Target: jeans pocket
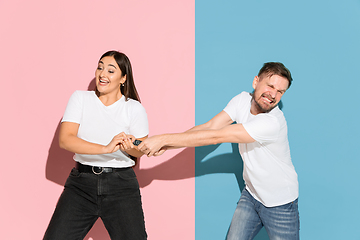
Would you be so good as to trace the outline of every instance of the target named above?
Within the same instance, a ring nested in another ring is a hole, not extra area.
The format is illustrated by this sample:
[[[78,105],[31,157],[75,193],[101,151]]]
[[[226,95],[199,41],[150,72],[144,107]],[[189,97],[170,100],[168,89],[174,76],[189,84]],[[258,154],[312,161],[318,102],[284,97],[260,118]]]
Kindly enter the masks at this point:
[[[73,168],[70,173],[69,176],[69,177],[73,177],[77,178],[81,176],[81,174],[78,169],[74,168]]]
[[[73,168],[70,173],[66,181],[64,186],[67,187],[71,186],[75,183],[78,182],[81,178],[80,179],[81,174],[78,169],[74,168]]]
[[[117,180],[114,181],[114,185],[116,183],[118,188],[121,189],[126,188],[130,190],[130,189],[137,190],[139,189],[139,184],[135,173],[132,168],[125,170],[116,172],[116,176]]]
[[[129,168],[129,169],[122,171],[117,171],[116,173],[118,177],[124,180],[133,180],[137,178],[135,173],[132,168]]]
[[[294,200],[294,201],[290,203],[292,209],[296,209],[297,211],[298,207],[298,199]]]

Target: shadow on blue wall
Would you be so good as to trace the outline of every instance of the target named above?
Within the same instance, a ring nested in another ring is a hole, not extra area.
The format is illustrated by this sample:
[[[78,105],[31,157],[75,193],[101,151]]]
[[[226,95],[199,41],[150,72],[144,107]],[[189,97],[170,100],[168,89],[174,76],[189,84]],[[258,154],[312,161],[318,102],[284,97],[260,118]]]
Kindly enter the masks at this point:
[[[244,183],[242,174],[243,170],[243,163],[241,157],[239,153],[238,144],[232,142],[232,152],[230,153],[220,154],[210,158],[204,160],[209,154],[217,149],[220,145],[214,145],[201,147],[197,147],[195,151],[195,176],[200,176],[209,174],[220,173],[233,173],[237,180],[240,191],[241,192],[245,186]]]
[[[204,160],[208,155],[217,149],[220,145],[214,145],[201,147],[197,147],[195,151],[195,176],[200,176],[210,174],[221,173],[225,173],[234,174],[236,178],[240,193],[244,189],[245,185],[243,179],[243,162],[239,153],[238,144],[236,143],[231,143],[232,151],[231,153],[226,153],[217,155]],[[269,238],[265,229],[263,228],[257,235],[253,240],[268,240]]]

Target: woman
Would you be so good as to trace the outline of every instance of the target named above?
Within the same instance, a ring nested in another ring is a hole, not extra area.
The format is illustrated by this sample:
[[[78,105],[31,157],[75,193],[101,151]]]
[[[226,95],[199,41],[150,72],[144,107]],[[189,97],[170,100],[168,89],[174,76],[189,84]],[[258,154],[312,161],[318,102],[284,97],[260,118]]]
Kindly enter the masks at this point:
[[[125,240],[147,239],[145,228],[139,185],[132,167],[135,163],[134,159],[139,158],[142,154],[132,142],[136,139],[143,140],[148,136],[148,124],[146,112],[141,103],[134,84],[131,65],[129,60],[125,54],[115,51],[108,51],[100,59],[95,73],[96,83],[96,91],[75,91],[69,101],[62,120],[59,137],[60,147],[75,153],[74,158],[76,165],[72,170],[65,184],[64,191],[60,197],[44,238],[54,240],[61,239],[68,240],[83,239],[97,219],[101,218],[111,238]]]

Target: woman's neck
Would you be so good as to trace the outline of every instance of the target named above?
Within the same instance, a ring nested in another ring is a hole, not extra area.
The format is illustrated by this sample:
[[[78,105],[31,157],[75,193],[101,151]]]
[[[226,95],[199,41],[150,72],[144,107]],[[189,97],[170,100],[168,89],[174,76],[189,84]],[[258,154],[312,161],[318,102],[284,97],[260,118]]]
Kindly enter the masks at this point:
[[[114,103],[119,100],[122,96],[121,91],[120,93],[120,89],[119,91],[115,93],[111,93],[105,94],[99,93],[99,96],[98,96],[101,102],[106,106],[112,105]]]

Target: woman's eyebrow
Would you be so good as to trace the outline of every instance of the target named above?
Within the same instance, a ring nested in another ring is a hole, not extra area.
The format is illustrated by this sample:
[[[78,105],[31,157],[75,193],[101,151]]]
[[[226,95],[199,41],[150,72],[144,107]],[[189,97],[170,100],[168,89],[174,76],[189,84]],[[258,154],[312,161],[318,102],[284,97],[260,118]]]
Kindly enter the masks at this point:
[[[108,65],[111,66],[115,68],[116,69],[117,69],[115,65],[111,64]]]
[[[113,67],[116,69],[118,68],[114,65],[112,64],[111,64],[107,65]],[[103,64],[104,66],[104,64],[100,59],[99,64]]]

